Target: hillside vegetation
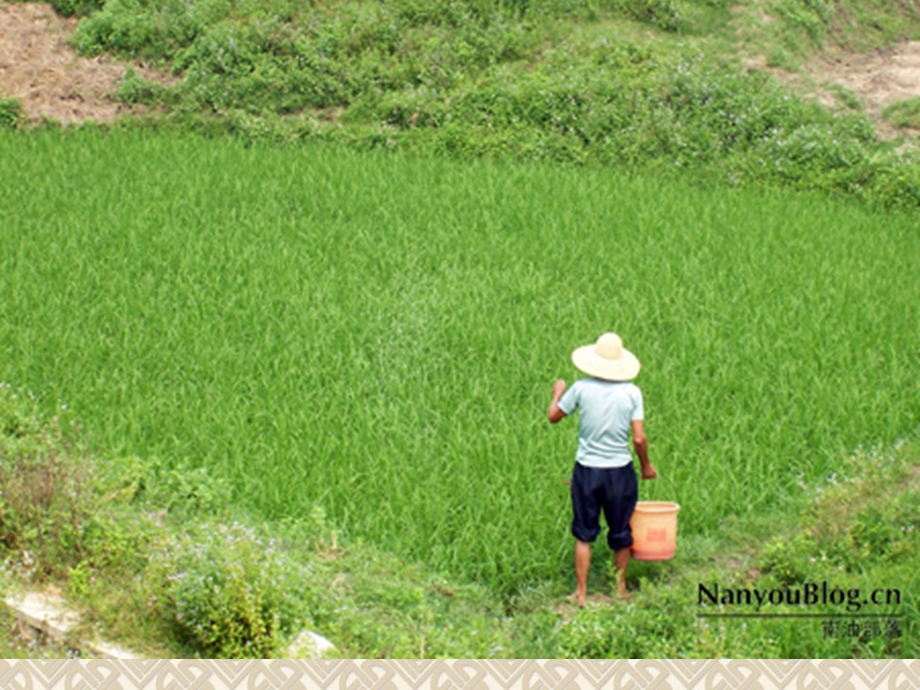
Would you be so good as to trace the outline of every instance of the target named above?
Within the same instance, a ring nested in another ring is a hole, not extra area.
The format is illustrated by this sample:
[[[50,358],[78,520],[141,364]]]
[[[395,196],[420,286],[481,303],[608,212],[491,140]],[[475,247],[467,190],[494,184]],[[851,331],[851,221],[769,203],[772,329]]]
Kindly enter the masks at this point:
[[[316,139],[344,141],[362,147],[396,147],[463,156],[509,157],[597,164],[667,173],[686,171],[732,185],[761,182],[853,194],[879,204],[916,206],[920,197],[916,157],[877,140],[870,124],[843,92],[836,112],[794,97],[765,71],[745,69],[746,57],[793,69],[804,57],[834,46],[865,50],[920,36],[920,14],[912,1],[730,0],[423,0],[316,2],[225,0],[109,0],[57,0],[59,10],[82,14],[74,44],[86,55],[106,53],[153,62],[181,77],[172,87],[146,82],[129,70],[118,95],[125,101],[158,104],[169,112],[164,122],[281,141]]]

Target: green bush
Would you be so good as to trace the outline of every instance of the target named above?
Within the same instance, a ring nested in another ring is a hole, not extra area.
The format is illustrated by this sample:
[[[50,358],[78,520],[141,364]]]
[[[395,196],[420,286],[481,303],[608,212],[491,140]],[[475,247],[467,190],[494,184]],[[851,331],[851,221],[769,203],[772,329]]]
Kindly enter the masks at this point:
[[[791,537],[779,536],[769,541],[762,550],[760,556],[760,567],[764,573],[771,574],[781,585],[798,585],[814,577],[815,572],[814,564],[816,560],[817,548],[815,543],[811,536],[804,532],[800,532]]]
[[[160,610],[171,620],[179,643],[196,652],[212,658],[267,658],[276,653],[287,636],[298,631],[305,623],[304,614],[316,605],[321,595],[319,582],[304,564],[291,562],[273,542],[266,542],[249,528],[235,522],[231,526],[214,525],[184,532],[159,555],[156,569],[165,579],[165,600],[159,603]]]
[[[779,15],[786,25],[796,31],[805,35],[816,45],[822,45],[825,38],[831,11],[831,3],[826,0],[783,0],[776,9]]]
[[[120,101],[130,104],[139,103],[154,105],[161,101],[162,88],[159,84],[145,80],[138,75],[132,67],[127,66],[123,79],[117,90],[117,96]]]
[[[9,128],[14,129],[26,118],[20,102],[16,99],[0,99],[0,128]]]
[[[635,20],[652,24],[666,31],[674,32],[679,30],[683,24],[682,13],[678,2],[674,0],[616,0],[612,4],[614,8],[624,13]]]
[[[880,505],[869,505],[858,513],[850,530],[852,547],[846,551],[856,557],[869,558],[890,562],[918,553],[920,541],[916,520],[920,512],[920,493],[908,491],[897,495],[889,501]]]
[[[862,196],[872,202],[884,207],[913,209],[920,206],[920,156],[911,152],[897,153],[878,152],[871,157],[870,179]]]
[[[68,17],[76,15],[79,16],[85,16],[90,14],[95,11],[102,9],[106,0],[50,0],[52,6],[57,12],[63,16]]]

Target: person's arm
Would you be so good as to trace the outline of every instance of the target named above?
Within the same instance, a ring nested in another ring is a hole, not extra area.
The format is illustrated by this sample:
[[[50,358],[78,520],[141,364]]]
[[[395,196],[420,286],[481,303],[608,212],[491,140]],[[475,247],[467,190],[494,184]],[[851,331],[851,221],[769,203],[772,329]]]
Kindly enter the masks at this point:
[[[566,385],[563,379],[556,381],[553,387],[553,396],[548,411],[548,419],[550,423],[555,424],[565,417],[566,413],[559,407],[558,402],[566,390]]]
[[[644,422],[641,420],[632,420],[631,425],[632,429],[633,445],[640,462],[641,468],[641,475],[643,479],[655,479],[657,476],[657,471],[651,463],[648,454],[648,441],[644,431]]]

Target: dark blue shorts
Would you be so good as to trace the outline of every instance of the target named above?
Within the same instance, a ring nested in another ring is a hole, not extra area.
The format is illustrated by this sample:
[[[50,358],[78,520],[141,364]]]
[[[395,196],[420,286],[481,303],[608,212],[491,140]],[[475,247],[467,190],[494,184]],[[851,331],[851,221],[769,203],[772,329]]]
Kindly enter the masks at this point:
[[[576,462],[571,483],[571,495],[573,511],[572,533],[579,541],[593,543],[601,531],[599,517],[602,510],[608,527],[607,543],[615,551],[631,546],[633,542],[629,523],[638,499],[638,484],[633,462],[622,468],[592,468],[583,466]]]

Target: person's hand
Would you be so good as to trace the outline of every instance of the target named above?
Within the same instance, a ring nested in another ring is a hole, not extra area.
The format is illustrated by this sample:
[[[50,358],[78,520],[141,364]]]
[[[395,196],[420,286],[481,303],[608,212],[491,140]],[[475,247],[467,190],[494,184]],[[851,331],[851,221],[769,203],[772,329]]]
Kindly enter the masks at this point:
[[[565,393],[567,387],[565,381],[560,379],[554,383],[553,388],[553,395],[556,400]]]
[[[650,462],[648,465],[642,467],[642,471],[641,472],[643,480],[648,480],[657,478],[658,475],[656,470]]]

